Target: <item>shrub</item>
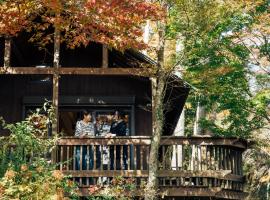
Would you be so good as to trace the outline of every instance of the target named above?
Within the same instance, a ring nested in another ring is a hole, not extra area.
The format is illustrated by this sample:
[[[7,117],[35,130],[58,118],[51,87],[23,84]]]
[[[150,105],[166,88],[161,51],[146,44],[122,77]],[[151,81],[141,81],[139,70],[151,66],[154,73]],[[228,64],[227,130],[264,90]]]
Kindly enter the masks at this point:
[[[1,147],[0,152],[0,199],[3,200],[17,199],[24,200],[37,200],[64,199],[64,194],[68,192],[71,197],[68,199],[77,199],[76,186],[68,177],[63,175],[61,171],[55,170],[58,164],[52,164],[50,158],[49,154],[53,149],[58,138],[56,136],[49,138],[45,137],[47,133],[47,126],[53,119],[53,109],[46,103],[42,108],[33,113],[24,121],[13,124],[6,124],[2,118],[1,121],[2,127],[10,132],[9,136],[0,138],[0,143]]]

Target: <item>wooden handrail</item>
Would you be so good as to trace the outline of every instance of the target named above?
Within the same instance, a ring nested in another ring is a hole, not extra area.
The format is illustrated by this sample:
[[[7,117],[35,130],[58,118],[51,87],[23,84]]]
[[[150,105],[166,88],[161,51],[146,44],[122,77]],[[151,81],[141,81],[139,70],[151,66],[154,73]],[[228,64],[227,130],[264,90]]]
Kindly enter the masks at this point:
[[[206,136],[194,136],[190,137],[180,136],[163,136],[161,140],[161,145],[193,145],[216,146],[228,146],[237,148],[245,150],[247,147],[247,141],[237,138],[222,138],[217,137],[217,138]],[[113,137],[109,138],[103,137],[82,137],[84,138],[76,137],[63,137],[57,141],[57,145],[132,145],[130,144],[137,145],[151,145],[151,136],[122,136],[120,137]]]

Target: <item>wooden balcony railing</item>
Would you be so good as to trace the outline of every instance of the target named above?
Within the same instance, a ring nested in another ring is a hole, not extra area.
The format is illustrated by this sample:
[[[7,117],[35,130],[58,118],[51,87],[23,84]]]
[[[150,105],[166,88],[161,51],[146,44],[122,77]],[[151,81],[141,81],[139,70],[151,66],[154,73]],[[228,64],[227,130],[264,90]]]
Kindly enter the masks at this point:
[[[159,169],[158,174],[160,191],[166,190],[168,196],[206,196],[220,198],[242,199],[243,193],[243,185],[244,181],[242,167],[242,153],[246,148],[247,145],[245,141],[234,138],[215,138],[203,136],[201,137],[187,137],[167,136],[161,138],[161,144],[158,158],[159,160]],[[148,165],[151,137],[145,136],[131,136],[129,137],[115,137],[111,138],[97,137],[78,138],[76,137],[65,137],[58,140],[56,154],[56,160],[60,163],[59,167],[64,173],[72,176],[82,189],[82,195],[87,195],[86,189],[89,185],[98,184],[103,185],[108,184],[114,176],[133,177],[138,185],[147,180],[149,170]]]

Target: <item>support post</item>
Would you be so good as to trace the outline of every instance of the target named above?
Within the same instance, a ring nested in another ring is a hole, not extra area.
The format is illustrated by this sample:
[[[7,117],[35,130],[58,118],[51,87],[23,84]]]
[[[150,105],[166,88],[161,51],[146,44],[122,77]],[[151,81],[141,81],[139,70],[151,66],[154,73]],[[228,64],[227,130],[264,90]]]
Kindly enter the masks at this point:
[[[108,49],[107,45],[103,44],[102,47],[102,68],[108,68]]]
[[[55,110],[55,120],[52,125],[52,128],[53,134],[57,134],[58,132],[58,116],[59,98],[59,70],[60,64],[59,66],[60,58],[60,31],[56,26],[54,36],[54,55],[53,66],[54,70],[53,77],[53,93],[52,104]]]
[[[58,134],[59,129],[58,131],[59,115],[58,111],[59,103],[59,80],[60,54],[60,43],[61,45],[60,36],[60,30],[56,27],[55,26],[54,39],[54,51],[53,70],[53,91],[52,104],[54,108],[54,119],[52,123],[52,134]],[[56,153],[57,149],[54,148],[52,152],[52,162],[55,163],[56,161]]]
[[[8,69],[6,68],[10,67],[11,50],[11,38],[9,37],[5,37],[5,42],[4,57],[4,69]]]

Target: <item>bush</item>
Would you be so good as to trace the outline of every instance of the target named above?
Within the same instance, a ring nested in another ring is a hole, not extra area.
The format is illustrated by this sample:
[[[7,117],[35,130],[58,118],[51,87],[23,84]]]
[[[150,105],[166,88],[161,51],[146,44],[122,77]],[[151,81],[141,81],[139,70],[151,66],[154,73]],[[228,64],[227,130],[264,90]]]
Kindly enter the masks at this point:
[[[1,123],[3,128],[9,130],[10,134],[8,137],[0,137],[0,143],[1,147],[0,152],[0,199],[3,200],[17,199],[24,200],[37,200],[64,199],[64,194],[69,193],[71,197],[67,199],[77,199],[76,186],[68,177],[63,175],[61,171],[55,170],[57,166],[56,164],[52,164],[49,157],[49,154],[54,147],[57,139],[57,136],[50,138],[45,137],[47,133],[47,126],[53,119],[53,109],[46,103],[43,108],[38,110],[32,114],[24,121],[13,124],[6,124],[2,118]]]

